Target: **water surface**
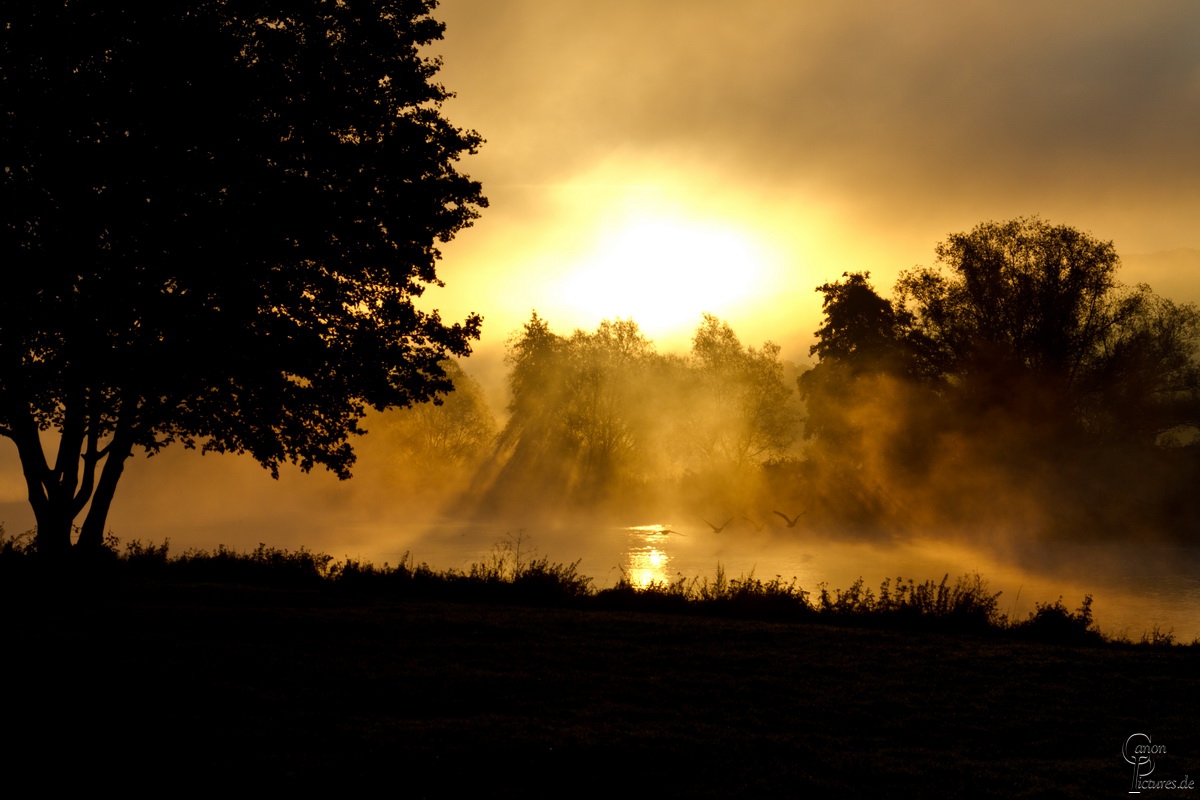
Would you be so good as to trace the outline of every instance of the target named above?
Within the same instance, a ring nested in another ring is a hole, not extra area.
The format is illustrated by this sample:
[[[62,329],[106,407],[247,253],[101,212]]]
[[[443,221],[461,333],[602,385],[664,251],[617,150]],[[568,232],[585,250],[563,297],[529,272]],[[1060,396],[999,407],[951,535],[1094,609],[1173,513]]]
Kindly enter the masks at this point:
[[[592,578],[597,588],[611,587],[624,577],[636,586],[715,576],[718,565],[732,578],[752,575],[765,581],[777,576],[815,594],[823,583],[831,589],[845,589],[860,578],[876,593],[885,578],[922,581],[979,573],[993,592],[1000,592],[999,609],[1013,619],[1025,619],[1038,603],[1052,603],[1061,597],[1070,610],[1078,608],[1085,595],[1093,596],[1093,618],[1104,633],[1138,639],[1156,626],[1185,644],[1200,635],[1200,549],[1116,544],[1089,545],[1032,543],[1008,546],[1002,553],[982,547],[924,539],[884,544],[823,538],[806,529],[767,525],[762,532],[745,523],[717,534],[701,520],[677,525],[668,520],[630,520],[627,524],[563,523],[523,527],[515,521],[469,522],[447,519],[429,525],[402,527],[377,523],[345,523],[339,535],[362,544],[355,556],[395,564],[406,554],[437,569],[466,568],[507,551],[509,556],[544,557],[559,563],[579,562],[579,572]]]

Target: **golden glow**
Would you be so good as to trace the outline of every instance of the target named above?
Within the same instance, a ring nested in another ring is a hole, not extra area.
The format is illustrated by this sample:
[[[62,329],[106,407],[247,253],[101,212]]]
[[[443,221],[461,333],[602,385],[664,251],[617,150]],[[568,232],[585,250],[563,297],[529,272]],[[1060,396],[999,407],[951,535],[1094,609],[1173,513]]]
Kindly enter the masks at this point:
[[[628,569],[629,582],[636,588],[643,589],[654,583],[663,584],[669,582],[666,568],[672,558],[661,550],[651,547],[641,549],[631,549],[628,554],[630,565]]]
[[[796,335],[807,337],[821,314],[815,287],[853,263],[857,268],[874,263],[861,251],[871,243],[860,234],[849,258],[832,258],[847,249],[831,237],[845,228],[841,207],[826,195],[816,199],[800,189],[781,195],[747,192],[709,165],[690,162],[665,167],[656,159],[607,161],[552,185],[503,185],[492,188],[494,204],[483,221],[447,246],[443,272],[447,285],[422,297],[422,308],[439,308],[446,319],[477,311],[485,316],[484,342],[499,345],[537,312],[561,336],[577,328],[592,331],[603,319],[632,318],[660,351],[685,353],[705,311],[730,323],[746,343],[757,344],[769,338],[787,346]],[[803,342],[790,357],[800,359],[808,346]]]
[[[669,567],[673,557],[667,553],[667,548],[672,543],[670,537],[678,536],[669,525],[654,524],[624,528],[630,533],[626,553],[627,562],[626,573],[628,580],[635,588],[644,589],[653,584],[666,585],[670,579]]]
[[[681,326],[694,326],[704,312],[721,315],[761,288],[766,260],[748,234],[721,224],[661,217],[633,221],[600,237],[594,252],[585,258],[561,283],[557,292],[562,304],[591,319],[633,318],[650,337]]]
[[[458,94],[446,106],[451,122],[480,131],[489,141],[462,165],[492,202],[476,225],[447,245],[440,271],[447,288],[429,292],[423,304],[453,321],[474,310],[485,316],[484,342],[498,347],[536,311],[561,335],[619,316],[634,318],[662,350],[684,351],[705,310],[729,322],[746,344],[773,340],[785,346],[784,357],[802,363],[822,315],[816,287],[849,271],[870,271],[876,288],[886,293],[900,270],[932,263],[934,244],[981,221],[1036,213],[1114,240],[1121,255],[1197,248],[1195,168],[1198,150],[1185,131],[1196,128],[1200,79],[1187,38],[1162,35],[1179,24],[1178,7],[1133,5],[1080,22],[1075,16],[965,6],[932,22],[890,4],[752,3],[729,15],[728,4],[699,0],[687,3],[687,34],[663,40],[660,31],[680,23],[676,3],[644,3],[632,17],[617,5],[508,1],[502,11],[479,12],[487,4],[445,3],[438,11],[448,34],[427,52],[445,58],[441,79]],[[1193,265],[1191,274],[1170,270],[1170,297],[1188,300],[1200,291]],[[968,64],[954,81],[929,81],[931,63]],[[1098,119],[1138,119],[1134,127],[1096,124]],[[736,265],[748,254],[752,275],[737,274]],[[1126,283],[1142,280],[1131,258]],[[732,267],[713,276],[720,253]],[[1077,57],[1065,64],[1058,55],[1065,46]],[[1030,47],[1030,33],[1054,47]],[[1032,63],[1016,73],[996,65]]]

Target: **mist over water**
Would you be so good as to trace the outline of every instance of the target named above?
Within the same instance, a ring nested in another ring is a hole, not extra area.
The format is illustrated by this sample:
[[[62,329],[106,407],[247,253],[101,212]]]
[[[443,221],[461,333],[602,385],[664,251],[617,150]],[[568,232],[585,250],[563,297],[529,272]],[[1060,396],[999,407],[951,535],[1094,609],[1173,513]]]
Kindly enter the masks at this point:
[[[437,569],[462,569],[491,558],[499,547],[521,536],[523,552],[564,564],[579,561],[579,569],[600,588],[614,586],[624,575],[634,584],[713,578],[719,564],[731,578],[753,575],[764,580],[779,576],[815,594],[823,581],[831,589],[845,589],[860,577],[876,593],[882,579],[938,580],[978,571],[993,592],[1002,591],[998,607],[1011,618],[1024,619],[1038,603],[1052,603],[1059,597],[1072,610],[1090,593],[1096,622],[1106,634],[1124,634],[1135,640],[1157,626],[1185,643],[1200,635],[1200,549],[1162,543],[995,541],[989,546],[956,535],[899,537],[871,531],[848,532],[811,526],[804,516],[793,531],[770,512],[745,515],[768,527],[761,533],[739,516],[722,534],[715,534],[700,515],[676,508],[657,515],[600,514],[586,509],[555,513],[530,500],[524,515],[477,515],[457,500],[431,505],[404,493],[375,487],[371,463],[349,483],[318,474],[285,473],[277,483],[247,459],[167,452],[153,459],[136,461],[111,528],[122,540],[171,541],[171,552],[225,545],[246,551],[261,543],[292,549],[303,547],[332,555],[395,564],[406,556]],[[0,508],[9,533],[31,526],[26,506],[14,497]],[[674,534],[650,533],[657,526]]]
[[[1021,408],[995,408],[986,419],[945,419],[946,405],[928,405],[925,394],[890,378],[862,384],[843,397],[841,413],[865,433],[845,450],[815,449],[802,437],[805,411],[795,388],[800,372],[769,342],[750,348],[721,320],[704,317],[687,355],[661,355],[630,320],[560,337],[537,315],[509,341],[509,419],[463,491],[443,505],[444,515],[411,525],[360,525],[354,535],[381,561],[409,557],[435,567],[463,569],[513,546],[560,563],[574,563],[602,589],[625,579],[634,585],[712,579],[720,566],[728,577],[783,578],[809,591],[846,589],[860,578],[875,592],[884,579],[935,580],[977,572],[1001,595],[1000,608],[1013,619],[1025,619],[1038,604],[1061,600],[1073,609],[1091,594],[1097,623],[1107,633],[1138,638],[1156,626],[1184,641],[1200,635],[1200,550],[1189,546],[1188,502],[1172,511],[1169,499],[1186,497],[1187,461],[1180,470],[1147,452],[1094,450],[1070,457],[1070,445],[1021,422]]]
[[[752,576],[766,580],[779,576],[816,595],[822,582],[831,590],[847,588],[861,577],[876,594],[883,579],[935,580],[979,572],[993,592],[1002,592],[997,606],[1012,619],[1025,619],[1038,603],[1052,603],[1060,597],[1071,610],[1079,606],[1085,595],[1092,594],[1095,623],[1107,634],[1128,636],[1135,641],[1156,626],[1185,643],[1200,635],[1200,549],[1158,545],[1034,543],[1002,553],[980,546],[928,538],[903,541],[841,540],[808,530],[755,533],[747,523],[715,535],[702,520],[638,521],[628,526],[589,520],[552,521],[529,519],[473,521],[446,518],[419,525],[348,523],[331,528],[332,540],[360,542],[354,556],[394,564],[405,556],[439,569],[465,569],[519,545],[523,557],[546,557],[561,564],[579,561],[579,568],[599,589],[613,586],[624,577],[636,586],[697,578],[713,580],[719,565],[731,579]],[[650,531],[659,527],[676,532],[669,535]]]
[[[601,589],[625,579],[635,586],[727,577],[781,578],[811,593],[848,588],[859,579],[876,594],[882,580],[940,581],[978,572],[1000,596],[997,607],[1015,621],[1059,597],[1072,610],[1090,593],[1096,623],[1106,634],[1137,638],[1157,627],[1186,643],[1200,635],[1200,551],[1181,538],[1126,535],[1054,536],[1089,516],[1074,496],[1057,492],[1068,478],[1002,471],[995,461],[961,459],[987,447],[985,439],[947,448],[920,479],[878,467],[915,410],[897,411],[905,397],[882,383],[854,413],[878,423],[884,434],[859,446],[866,455],[853,480],[875,493],[868,498],[813,457],[800,436],[804,409],[795,402],[796,369],[771,344],[749,349],[719,320],[707,319],[700,330],[701,353],[660,356],[631,323],[565,338],[541,329],[525,351],[524,397],[510,407],[507,425],[486,398],[499,392],[455,371],[457,390],[444,404],[371,416],[352,481],[286,469],[275,482],[249,457],[199,455],[179,448],[130,461],[110,519],[112,531],[123,541],[170,542],[173,553],[220,544],[247,551],[261,543],[395,565],[406,557],[440,570],[486,563],[507,546],[510,555],[574,564]],[[33,525],[15,482],[4,494],[0,519],[11,534]],[[1088,489],[1115,494],[1127,467]],[[1080,465],[1077,477],[1098,474],[1106,465]]]

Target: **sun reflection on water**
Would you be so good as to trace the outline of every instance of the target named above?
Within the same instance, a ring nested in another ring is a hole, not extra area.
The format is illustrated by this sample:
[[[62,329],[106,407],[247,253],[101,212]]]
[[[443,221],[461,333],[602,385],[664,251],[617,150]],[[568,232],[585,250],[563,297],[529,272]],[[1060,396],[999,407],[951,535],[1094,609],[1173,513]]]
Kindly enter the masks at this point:
[[[670,565],[674,557],[668,553],[670,537],[679,535],[667,525],[656,524],[627,527],[628,537],[624,567],[628,580],[635,588],[644,589],[652,584],[667,584],[671,578]]]
[[[1086,594],[1092,594],[1095,623],[1110,635],[1125,635],[1134,640],[1157,625],[1184,644],[1200,636],[1200,548],[1154,547],[1136,543],[1077,544],[1073,543],[1027,543],[1004,553],[980,546],[935,539],[881,542],[842,540],[833,535],[794,535],[778,524],[773,536],[755,536],[744,526],[718,536],[702,520],[682,520],[676,531],[670,524],[614,526],[606,521],[582,529],[574,523],[560,530],[535,530],[531,539],[539,556],[564,565],[580,560],[582,574],[595,578],[596,589],[610,588],[620,579],[641,590],[650,584],[712,579],[718,567],[731,579],[754,575],[770,581],[776,574],[813,594],[823,582],[832,590],[849,588],[859,577],[875,593],[885,577],[895,585],[897,578],[938,581],[978,573],[999,596],[999,610],[1014,620],[1024,620],[1042,603],[1052,604],[1060,597],[1072,611]],[[467,570],[473,563],[486,562],[507,532],[523,530],[519,521],[499,520],[486,523],[452,521],[425,529],[421,536],[404,534],[392,522],[370,529],[345,526],[330,531],[342,541],[371,542],[355,555],[379,563],[408,557],[436,568]]]

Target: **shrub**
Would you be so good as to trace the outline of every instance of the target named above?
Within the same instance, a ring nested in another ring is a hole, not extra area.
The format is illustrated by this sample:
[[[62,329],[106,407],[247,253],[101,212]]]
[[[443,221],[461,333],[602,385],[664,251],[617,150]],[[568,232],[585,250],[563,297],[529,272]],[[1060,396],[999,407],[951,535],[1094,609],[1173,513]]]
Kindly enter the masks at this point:
[[[1080,607],[1071,613],[1063,603],[1061,595],[1054,604],[1038,603],[1028,619],[1014,626],[1013,630],[1018,636],[1038,641],[1082,643],[1102,643],[1105,639],[1098,629],[1094,627],[1091,607],[1093,600],[1090,594],[1085,596]]]

